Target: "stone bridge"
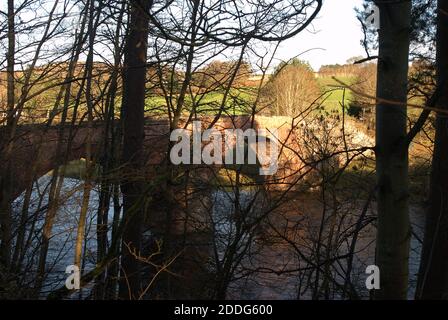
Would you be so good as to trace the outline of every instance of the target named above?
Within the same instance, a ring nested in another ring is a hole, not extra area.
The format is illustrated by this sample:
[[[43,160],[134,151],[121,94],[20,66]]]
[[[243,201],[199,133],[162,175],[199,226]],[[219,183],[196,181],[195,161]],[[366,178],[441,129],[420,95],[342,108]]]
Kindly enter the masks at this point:
[[[60,126],[30,125],[21,125],[18,129],[14,139],[11,157],[12,161],[12,197],[16,199],[32,182],[54,169],[57,162],[57,147],[59,138]],[[289,175],[287,174],[298,167],[298,161],[291,150],[293,150],[294,139],[291,134],[291,118],[285,117],[256,117],[255,121],[251,121],[251,117],[245,116],[237,116],[233,117],[222,117],[212,127],[220,131],[227,129],[277,129],[277,138],[280,142],[280,152],[278,159],[278,171],[274,174],[277,179]],[[70,145],[69,141],[70,127],[64,128],[61,149],[65,157],[66,162],[86,157],[86,149],[88,138],[90,138],[92,149],[92,154],[95,160],[101,155],[101,151],[104,144],[104,123],[96,121],[90,130],[83,124],[74,127]],[[147,119],[145,123],[145,138],[144,142],[145,158],[148,166],[157,166],[165,159],[168,153],[169,138],[169,124],[167,119]],[[7,138],[2,127],[0,130],[0,151],[4,148]],[[203,127],[207,128],[212,119],[208,118],[201,119]],[[292,147],[286,148],[281,147],[284,142]],[[190,125],[187,129],[192,129]]]

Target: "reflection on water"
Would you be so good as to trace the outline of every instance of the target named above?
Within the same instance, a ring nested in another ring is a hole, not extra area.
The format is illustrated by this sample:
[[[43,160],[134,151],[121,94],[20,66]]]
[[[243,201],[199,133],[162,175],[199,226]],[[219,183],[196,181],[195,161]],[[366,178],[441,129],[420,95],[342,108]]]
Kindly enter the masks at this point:
[[[67,275],[65,272],[67,266],[74,264],[74,257],[76,236],[83,195],[83,181],[70,178],[64,178],[61,191],[60,203],[54,223],[52,231],[52,236],[49,243],[49,247],[47,259],[47,277],[44,282],[44,286],[42,290],[43,295],[54,289],[64,285]],[[48,204],[48,198],[51,176],[47,175],[40,178],[35,184],[31,197],[29,212],[33,220],[35,220],[34,235],[34,239],[32,243],[32,248],[26,258],[25,265],[30,266],[30,270],[35,272],[37,268],[38,253],[36,254],[38,248],[45,217],[46,207]],[[85,241],[83,253],[84,259],[83,270],[87,272],[95,266],[97,246],[96,237],[96,220],[99,198],[99,191],[97,187],[94,187],[91,192],[89,202],[89,207],[86,220]],[[21,207],[23,203],[24,193],[13,202],[13,210],[19,215],[21,211]],[[113,212],[113,206],[112,202],[109,211],[109,222],[112,222]],[[29,232],[31,227],[29,222],[27,226]],[[35,275],[30,274],[30,281]],[[84,290],[85,295],[89,290]],[[15,220],[17,225],[18,219]]]
[[[65,270],[67,266],[73,264],[76,234],[83,193],[83,182],[77,179],[65,178],[63,183],[60,206],[57,213],[54,225],[48,253],[47,266],[48,275],[44,282],[43,295],[52,290],[64,284],[66,277]],[[229,293],[229,298],[257,299],[297,299],[297,286],[301,273],[288,273],[283,275],[259,272],[232,284]],[[214,227],[213,233],[219,259],[222,260],[226,250],[234,240],[238,228],[235,217],[235,193],[217,189],[212,192],[213,207],[210,217]],[[44,176],[39,179],[32,192],[29,213],[37,213],[32,216],[33,223],[27,223],[28,232],[34,226],[32,246],[24,264],[34,271],[37,269],[38,246],[48,201],[48,193],[51,176]],[[277,247],[265,247],[249,260],[242,263],[252,268],[280,268],[289,269],[297,268],[298,262],[297,256],[291,250]],[[91,270],[96,264],[96,219],[99,195],[98,187],[94,187],[91,192],[86,227],[86,239],[84,247],[84,272]],[[354,261],[354,273],[353,280],[358,288],[363,288],[365,279],[363,272],[367,264],[374,264],[374,241],[376,230],[372,226],[366,229],[357,246],[366,248],[359,253]],[[252,190],[239,190],[239,211],[245,213],[247,219],[252,219],[261,213],[261,208],[253,204],[253,197],[262,197]],[[418,239],[414,235],[411,240],[410,265],[410,283],[409,298],[412,299],[415,291],[416,277],[418,270],[421,245]],[[424,216],[421,209],[416,207],[411,207],[410,215],[414,233],[419,239],[423,239]],[[13,209],[17,213],[15,223],[17,227],[24,196],[23,194],[13,203]],[[244,232],[238,244],[242,250],[248,241],[254,241]],[[310,214],[311,224],[317,225],[320,221],[319,215]],[[111,203],[109,214],[109,224],[112,220],[113,214],[113,204]],[[86,297],[91,289],[87,288],[77,297]],[[31,273],[29,279],[32,285],[33,274]],[[310,298],[307,293],[301,298]],[[363,291],[364,295],[367,296],[367,290]]]
[[[212,192],[212,197],[213,205],[211,218],[213,227],[213,237],[217,250],[219,259],[222,260],[226,250],[232,243],[238,233],[238,226],[235,219],[236,209],[246,216],[248,220],[254,214],[254,210],[252,203],[257,194],[253,191],[249,190],[239,190],[238,194],[239,204],[237,209],[235,205],[236,201],[235,200],[236,197],[234,192],[220,189],[217,189]],[[250,235],[245,231],[239,241],[239,246],[244,246]]]

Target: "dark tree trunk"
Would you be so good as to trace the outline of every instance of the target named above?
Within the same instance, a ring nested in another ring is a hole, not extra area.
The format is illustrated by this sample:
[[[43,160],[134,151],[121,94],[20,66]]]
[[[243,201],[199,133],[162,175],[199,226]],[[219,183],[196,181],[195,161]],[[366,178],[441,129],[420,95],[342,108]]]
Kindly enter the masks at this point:
[[[408,58],[409,53],[411,5],[411,1],[401,1],[389,0],[377,2],[380,10],[379,59],[377,77],[376,142],[376,161],[378,192],[378,226],[376,263],[380,269],[381,281],[381,289],[375,292],[375,299],[406,299],[408,284],[408,266],[410,235],[410,227],[408,209],[408,148],[406,142],[407,108],[406,109],[407,96]]]
[[[1,159],[3,167],[0,172],[0,230],[1,234],[0,257],[0,265],[4,265],[5,267],[9,267],[11,255],[11,203],[10,194],[11,172],[10,168],[11,164],[8,153],[1,149],[0,151],[6,155],[6,159]],[[15,70],[14,66],[15,60],[15,29],[14,18],[15,14],[14,9],[14,0],[8,0],[8,35],[7,70],[7,117],[6,121],[7,127],[6,131],[9,136],[13,124],[15,101],[15,83],[14,74]],[[4,147],[10,148],[11,141],[8,141]]]
[[[448,299],[448,130],[448,122],[447,113],[442,113],[438,112],[436,118],[436,129],[432,169],[430,180],[429,205],[426,217],[426,221],[425,234],[416,295],[416,299]],[[446,80],[448,71],[448,0],[438,0],[437,46],[437,85],[443,86],[443,88],[437,102],[437,108],[448,111],[448,84]]]
[[[123,176],[121,188],[123,195],[123,219],[125,219],[125,228],[122,240],[122,254],[121,277],[119,293],[121,299],[136,299],[140,290],[141,282],[139,262],[133,257],[131,250],[138,254],[141,248],[142,223],[144,218],[144,208],[141,202],[143,195],[144,172],[143,153],[144,129],[145,84],[146,76],[147,42],[149,25],[148,12],[151,5],[149,0],[132,0],[130,4],[130,15],[129,28],[124,55],[123,92],[122,112],[123,138],[123,148],[122,152]]]

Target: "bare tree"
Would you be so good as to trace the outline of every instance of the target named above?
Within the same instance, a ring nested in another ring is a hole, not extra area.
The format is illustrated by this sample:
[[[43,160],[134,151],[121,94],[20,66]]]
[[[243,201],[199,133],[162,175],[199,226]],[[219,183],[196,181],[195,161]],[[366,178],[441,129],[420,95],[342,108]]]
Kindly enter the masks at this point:
[[[294,116],[300,113],[313,102],[320,93],[318,84],[311,67],[304,62],[294,59],[288,63],[279,65],[271,78],[264,88],[264,101],[276,115],[281,115]]]

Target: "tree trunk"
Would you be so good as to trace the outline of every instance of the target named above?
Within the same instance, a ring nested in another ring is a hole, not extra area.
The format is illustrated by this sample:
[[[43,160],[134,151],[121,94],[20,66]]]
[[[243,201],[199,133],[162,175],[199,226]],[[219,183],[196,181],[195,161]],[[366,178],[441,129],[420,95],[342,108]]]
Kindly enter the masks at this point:
[[[121,188],[123,195],[123,216],[126,225],[123,233],[122,244],[122,272],[119,291],[120,298],[125,299],[137,298],[141,287],[139,262],[133,256],[131,251],[140,252],[142,227],[144,216],[144,209],[140,201],[143,194],[143,183],[144,177],[140,176],[144,173],[143,152],[144,129],[145,82],[146,78],[147,43],[149,24],[148,13],[150,6],[150,2],[145,0],[132,0],[130,4],[131,9],[128,33],[124,56],[122,117],[123,133],[123,148],[122,152],[123,176]]]
[[[8,0],[8,43],[7,66],[7,124],[10,125],[12,124],[12,119],[14,116],[15,92],[15,84],[14,73],[15,69],[14,65],[15,61],[15,32],[14,15],[15,17],[14,8],[14,0]]]
[[[0,258],[0,266],[3,265],[9,267],[11,252],[11,203],[10,194],[11,172],[10,168],[11,164],[8,154],[6,152],[6,159],[2,159],[3,167],[1,171],[0,182],[0,229],[1,235]],[[14,18],[15,14],[14,9],[14,0],[8,0],[8,41],[7,64],[7,128],[6,132],[9,134],[9,128],[12,127],[13,123],[15,100],[15,81],[14,77],[15,45],[15,33]],[[7,145],[11,143],[7,141]]]
[[[407,122],[407,85],[410,32],[411,1],[401,1],[389,0],[379,2],[380,13],[379,56],[377,75],[376,143],[376,163],[378,190],[377,198],[378,204],[378,218],[376,263],[380,269],[381,281],[381,288],[375,292],[375,299],[407,299],[408,269],[410,234],[410,226],[408,208],[408,149],[405,142]]]
[[[436,128],[434,150],[432,165],[432,170],[430,179],[429,204],[426,219],[425,234],[416,295],[416,299],[448,299],[448,132],[446,128],[448,127],[448,121],[447,114],[438,112],[436,118]],[[441,95],[438,99],[436,107],[448,111],[448,84],[446,80],[448,73],[448,0],[438,0],[438,7],[437,38],[437,85],[442,86]]]
[[[89,21],[88,25],[89,43],[89,49],[85,69],[86,67],[86,77],[87,81],[86,86],[86,93],[87,115],[88,121],[87,125],[88,133],[86,144],[86,171],[83,189],[83,195],[75,245],[75,251],[74,264],[78,266],[82,271],[82,265],[81,261],[83,244],[85,236],[85,229],[87,216],[89,207],[90,197],[92,186],[93,165],[92,160],[92,136],[93,116],[93,112],[92,81],[93,66],[94,46],[96,31],[98,25],[99,13],[102,8],[98,8],[98,13],[95,13],[95,4],[93,0],[89,3]],[[95,22],[95,14],[97,14]]]

